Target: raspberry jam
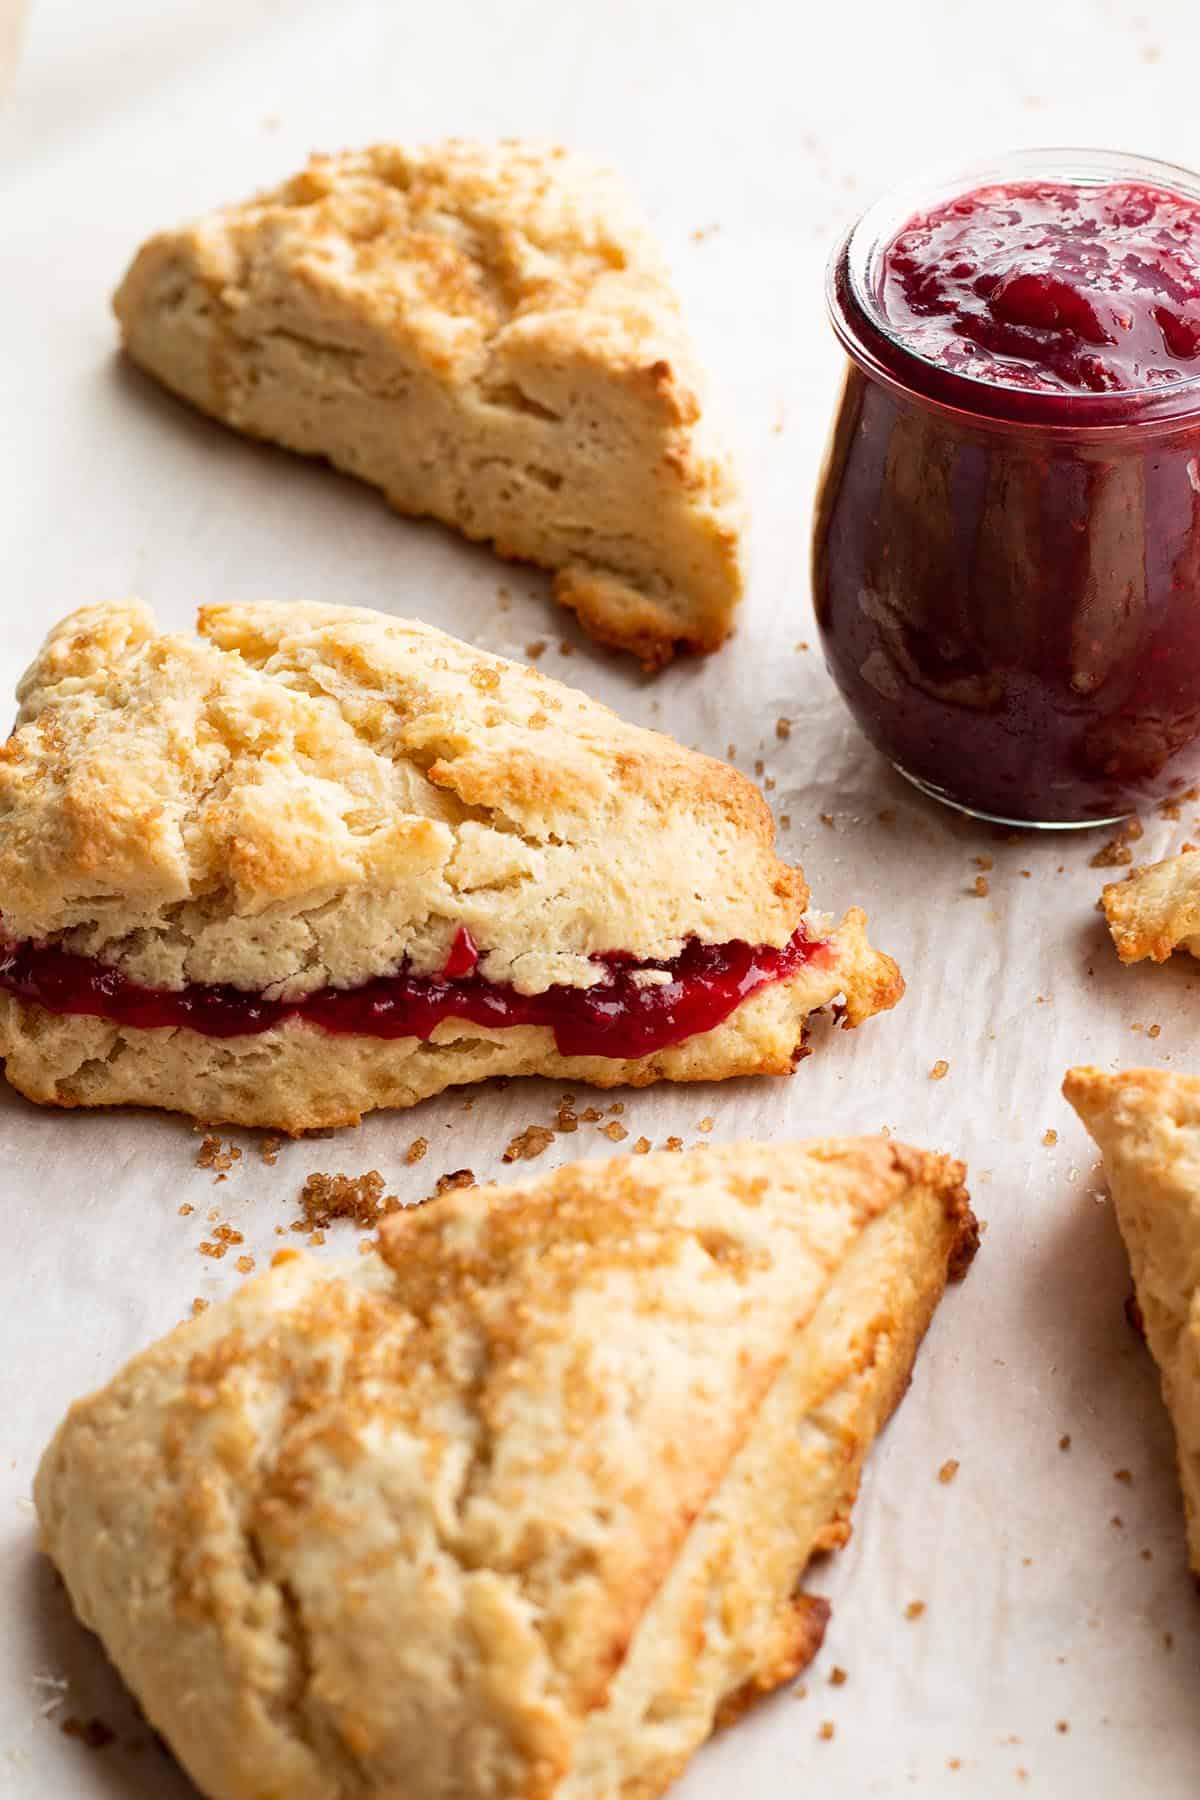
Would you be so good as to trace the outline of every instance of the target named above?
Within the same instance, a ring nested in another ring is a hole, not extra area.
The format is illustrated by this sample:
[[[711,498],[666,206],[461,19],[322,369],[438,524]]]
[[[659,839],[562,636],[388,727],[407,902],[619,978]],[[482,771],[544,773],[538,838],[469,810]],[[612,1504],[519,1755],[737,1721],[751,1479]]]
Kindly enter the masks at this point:
[[[931,195],[886,200],[856,225],[831,264],[828,302],[849,361],[816,511],[813,572],[816,609],[828,666],[859,725],[900,771],[937,798],[1007,824],[1082,825],[1108,822],[1175,794],[1200,776],[1200,176],[1127,158],[1092,152],[1023,152]]]
[[[142,987],[110,965],[48,945],[9,944],[0,951],[0,988],[55,1013],[99,1017],[134,1029],[185,1028],[219,1039],[262,1033],[290,1019],[304,1019],[332,1033],[428,1040],[440,1022],[450,1019],[496,1028],[531,1025],[552,1029],[559,1054],[633,1060],[718,1026],[757,989],[789,977],[806,963],[828,954],[828,945],[808,937],[802,925],[782,949],[734,941],[710,946],[691,939],[672,962],[635,963],[618,952],[595,958],[607,970],[607,979],[588,989],[559,986],[531,996],[482,978],[474,971],[479,952],[466,931],[456,937],[444,975],[428,978],[403,972],[351,989],[325,988],[297,1001],[274,1001],[225,985],[193,984],[176,991]],[[649,971],[667,975],[667,981],[648,985],[637,978]]]
[[[882,311],[905,344],[920,355],[981,380],[1052,392],[1123,391],[1200,375],[1200,205],[1168,189],[1134,181],[1087,187],[1054,180],[981,187],[912,218],[883,253]]]

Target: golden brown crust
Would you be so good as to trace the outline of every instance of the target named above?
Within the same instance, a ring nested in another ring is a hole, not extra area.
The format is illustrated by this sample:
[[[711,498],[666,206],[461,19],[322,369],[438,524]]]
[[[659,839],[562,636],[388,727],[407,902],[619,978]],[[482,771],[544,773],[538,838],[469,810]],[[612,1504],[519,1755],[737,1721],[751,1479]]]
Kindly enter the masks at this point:
[[[1200,858],[1190,850],[1133,872],[1128,879],[1108,884],[1103,890],[1102,902],[1113,940],[1122,961],[1129,964],[1148,958],[1162,963],[1180,946],[1200,955]]]
[[[275,190],[148,241],[128,271],[114,301],[129,355],[173,390],[236,429],[323,458],[379,487],[398,511],[436,517],[500,551],[556,570],[555,592],[594,636],[659,666],[680,646],[711,651],[728,635],[741,592],[742,497],[661,259],[626,191],[613,175],[572,152],[524,144],[450,143],[415,149],[386,146],[312,160],[305,171]]]
[[[772,817],[759,791],[735,770],[625,722],[584,695],[425,626],[358,609],[310,605],[208,606],[200,616],[201,638],[158,633],[147,609],[133,603],[85,608],[58,625],[22,682],[19,726],[0,751],[0,914],[12,939],[57,943],[156,989],[215,982],[289,1001],[324,987],[351,988],[406,967],[419,975],[439,974],[461,928],[479,945],[482,975],[527,993],[603,980],[602,955],[617,950],[649,963],[677,956],[688,940],[786,945],[809,903],[803,873],[776,857]],[[586,1075],[580,1059],[557,1059],[548,1032],[443,1030],[434,1047],[338,1039],[339,1077],[322,1062],[331,1042],[296,1022],[251,1039],[209,1041],[187,1032],[121,1032],[104,1021],[59,1019],[7,998],[0,1005],[0,1049],[21,1092],[60,1104],[154,1103],[216,1119],[299,1129],[345,1122],[378,1105],[402,1105],[483,1072]],[[602,1083],[786,1071],[800,1046],[805,1014],[842,993],[851,1025],[896,1002],[903,988],[894,964],[866,944],[861,913],[850,912],[829,952],[786,987],[788,993],[710,1041],[626,1067],[590,1058]]]
[[[902,1386],[967,1221],[959,1165],[873,1139],[747,1146],[572,1166],[514,1187],[459,1192],[386,1223],[382,1259],[329,1270],[294,1254],[137,1358],[105,1390],[75,1405],[45,1456],[34,1488],[44,1538],[84,1622],[97,1631],[152,1721],[211,1800],[349,1800],[366,1791],[403,1793],[409,1800],[650,1800],[677,1774],[719,1714],[792,1674],[816,1643],[820,1607],[793,1603],[806,1562],[851,1501],[864,1454]]]
[[[829,950],[783,981],[750,995],[721,1026],[639,1060],[559,1056],[550,1031],[529,1026],[495,1030],[447,1020],[429,1042],[328,1035],[320,1027],[295,1020],[259,1036],[214,1040],[186,1030],[126,1030],[101,1020],[56,1014],[0,991],[0,1049],[9,1083],[34,1102],[64,1106],[152,1105],[186,1113],[206,1123],[232,1123],[296,1132],[357,1123],[371,1109],[410,1106],[444,1089],[497,1076],[538,1075],[601,1087],[725,1079],[748,1075],[788,1075],[802,1050],[806,1025],[812,1013],[843,995],[846,1025],[853,1025],[898,1001],[904,988],[894,964],[867,943],[864,916],[854,908],[829,939]]]
[[[1127,1249],[1146,1339],[1160,1369],[1164,1398],[1174,1426],[1192,1569],[1200,1575],[1200,1078],[1140,1068],[1110,1075],[1091,1066],[1069,1070],[1062,1089],[1100,1148],[1120,1229]]]

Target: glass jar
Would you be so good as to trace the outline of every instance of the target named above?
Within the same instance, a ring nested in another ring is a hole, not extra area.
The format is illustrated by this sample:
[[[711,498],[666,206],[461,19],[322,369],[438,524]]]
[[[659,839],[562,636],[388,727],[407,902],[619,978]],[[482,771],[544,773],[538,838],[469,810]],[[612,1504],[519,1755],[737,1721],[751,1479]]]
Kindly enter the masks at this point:
[[[1200,775],[1200,373],[1117,391],[1038,391],[945,366],[909,346],[882,306],[884,257],[899,232],[918,211],[993,184],[1048,181],[1097,186],[1129,182],[1164,188],[1200,206],[1200,177],[1162,163],[1098,152],[1030,151],[894,194],[870,210],[852,229],[830,263],[827,303],[849,362],[816,505],[813,572],[816,613],[828,667],[860,728],[904,776],[938,799],[999,823],[1053,827],[1108,824],[1181,790]]]

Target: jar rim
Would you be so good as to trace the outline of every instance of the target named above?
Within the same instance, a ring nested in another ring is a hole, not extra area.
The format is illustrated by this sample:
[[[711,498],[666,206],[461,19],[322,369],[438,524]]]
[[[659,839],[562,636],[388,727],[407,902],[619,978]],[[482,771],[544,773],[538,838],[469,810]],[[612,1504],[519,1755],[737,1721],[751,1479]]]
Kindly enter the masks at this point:
[[[957,413],[1072,433],[1183,420],[1200,412],[1200,373],[1133,389],[1098,392],[1024,388],[945,366],[909,343],[884,312],[880,296],[882,255],[914,214],[979,188],[1016,180],[1052,179],[1088,187],[1132,180],[1160,186],[1200,204],[1200,173],[1162,160],[1131,153],[1067,146],[1044,146],[1008,152],[966,164],[940,164],[888,191],[863,212],[836,246],[827,268],[826,295],[831,324],[844,349],[865,371],[890,386]]]

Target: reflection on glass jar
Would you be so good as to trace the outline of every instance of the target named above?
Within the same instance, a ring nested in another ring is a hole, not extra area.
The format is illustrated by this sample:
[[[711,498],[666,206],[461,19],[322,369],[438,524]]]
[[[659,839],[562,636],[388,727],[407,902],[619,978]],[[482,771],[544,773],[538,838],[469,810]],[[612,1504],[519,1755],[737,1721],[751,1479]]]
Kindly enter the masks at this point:
[[[867,215],[833,261],[829,294],[834,323],[850,357],[817,505],[814,547],[814,597],[828,665],[859,725],[903,773],[942,799],[1007,823],[1086,824],[1112,819],[1188,785],[1200,772],[1200,363],[1136,368],[1133,388],[1089,354],[1088,390],[1067,390],[1054,372],[1038,385],[1038,332],[1025,332],[1017,347],[1035,366],[963,348],[952,306],[939,293],[932,329],[943,329],[948,355],[913,351],[880,307],[882,257],[915,206],[902,197]],[[1075,155],[1066,171],[1071,181],[1128,184],[1121,192],[1143,195],[1148,180],[1195,199],[1197,294],[1200,290],[1200,180],[1129,159]],[[971,193],[1034,166],[1043,175],[1056,153],[1025,153],[950,190]],[[1027,261],[1061,253],[1030,232],[1017,250]]]

